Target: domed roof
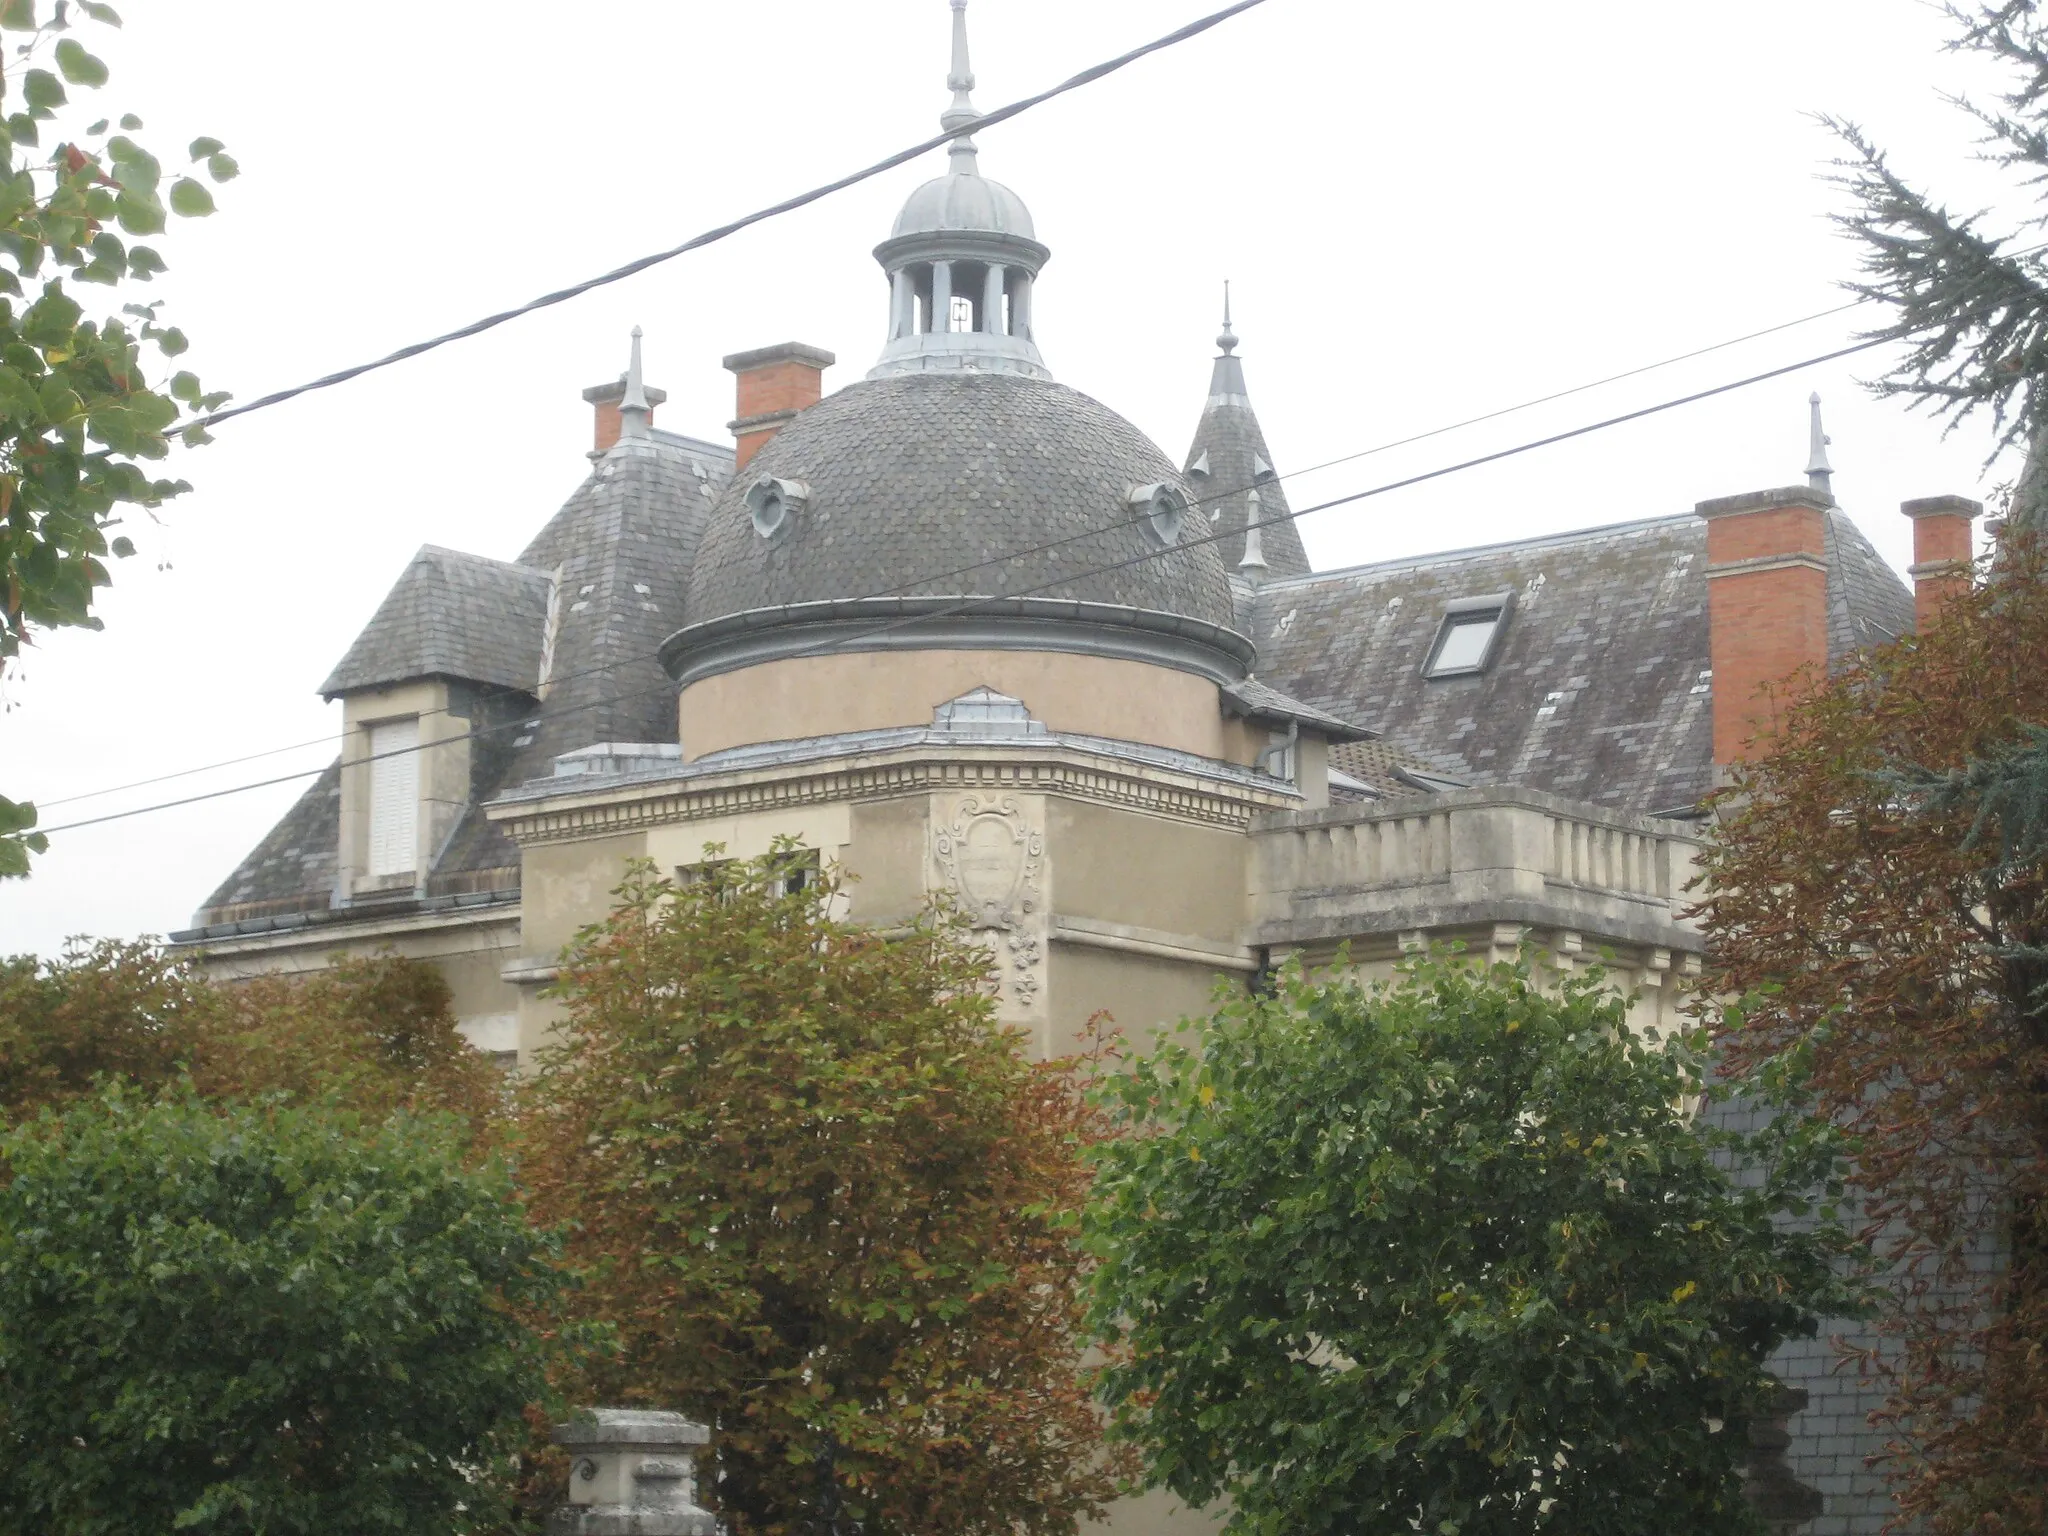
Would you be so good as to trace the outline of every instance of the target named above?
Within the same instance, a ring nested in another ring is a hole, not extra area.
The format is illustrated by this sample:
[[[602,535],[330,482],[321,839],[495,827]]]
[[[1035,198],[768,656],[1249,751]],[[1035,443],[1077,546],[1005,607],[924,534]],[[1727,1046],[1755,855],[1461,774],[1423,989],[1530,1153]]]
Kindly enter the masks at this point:
[[[1021,198],[1005,185],[971,172],[956,172],[924,182],[909,196],[892,229],[892,239],[915,234],[969,231],[994,233],[1036,240],[1033,218]]]
[[[875,597],[960,596],[1029,599],[1036,613],[1077,601],[1171,617],[1186,632],[1231,629],[1232,599],[1225,567],[1214,543],[1168,543],[1130,503],[1134,489],[1160,483],[1186,492],[1175,468],[1142,432],[1098,401],[1050,380],[964,372],[883,377],[853,384],[803,411],[769,441],[720,493],[694,562],[681,641],[700,626],[741,613]],[[769,518],[759,517],[762,482],[783,482],[795,500]],[[1207,529],[1207,519],[1192,509],[1169,537],[1188,541]]]

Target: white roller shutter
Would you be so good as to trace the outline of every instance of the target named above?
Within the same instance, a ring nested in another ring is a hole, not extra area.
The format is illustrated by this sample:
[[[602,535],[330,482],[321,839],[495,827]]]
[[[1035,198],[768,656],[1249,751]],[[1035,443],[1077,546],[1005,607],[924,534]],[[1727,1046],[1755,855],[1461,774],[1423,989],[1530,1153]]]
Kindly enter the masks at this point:
[[[369,872],[373,877],[412,872],[416,866],[417,819],[419,790],[418,722],[416,717],[372,725],[369,730],[370,763]]]

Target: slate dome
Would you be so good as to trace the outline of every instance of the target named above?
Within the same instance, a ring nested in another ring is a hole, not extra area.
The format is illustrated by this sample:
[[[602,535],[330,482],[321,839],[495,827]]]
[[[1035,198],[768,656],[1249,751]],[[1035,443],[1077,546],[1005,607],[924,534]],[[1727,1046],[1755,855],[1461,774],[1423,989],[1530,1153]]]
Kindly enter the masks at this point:
[[[1058,383],[1008,374],[949,373],[883,377],[855,383],[806,409],[770,440],[719,494],[695,557],[682,630],[663,648],[672,668],[708,626],[721,633],[805,623],[858,602],[862,610],[923,598],[986,597],[976,611],[1030,614],[1033,622],[1057,623],[1062,614],[1117,624],[1186,635],[1249,657],[1249,643],[1234,634],[1230,584],[1215,543],[1186,543],[1208,530],[1207,519],[1191,506],[1171,544],[1133,508],[1129,498],[1140,485],[1163,484],[1187,494],[1176,469],[1138,429],[1098,401]],[[772,519],[759,516],[760,486],[776,483],[794,499]]]

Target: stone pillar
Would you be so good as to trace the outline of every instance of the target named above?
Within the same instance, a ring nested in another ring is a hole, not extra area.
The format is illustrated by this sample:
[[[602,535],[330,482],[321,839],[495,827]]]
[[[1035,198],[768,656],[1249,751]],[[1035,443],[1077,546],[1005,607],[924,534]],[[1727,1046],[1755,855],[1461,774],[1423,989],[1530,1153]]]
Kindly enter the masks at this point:
[[[931,333],[943,334],[951,329],[952,265],[951,261],[934,261],[932,267]]]
[[[912,334],[915,329],[916,299],[914,282],[908,270],[900,268],[891,276],[892,296],[890,339],[894,340]]]
[[[718,1536],[718,1521],[695,1504],[694,1449],[709,1443],[709,1430],[675,1413],[643,1410],[589,1409],[553,1431],[553,1439],[570,1453],[569,1503],[553,1512],[548,1521],[549,1536]]]
[[[1028,341],[1032,339],[1032,297],[1034,280],[1029,272],[1021,271],[1017,274],[1015,289],[1012,298],[1011,334]]]
[[[989,334],[1000,335],[1005,333],[1003,318],[1003,303],[1005,268],[1002,264],[992,262],[987,265],[985,276],[981,331]]]
[[[1835,504],[1830,494],[1807,487],[1788,487],[1700,502],[1695,510],[1707,523],[1709,635],[1712,674],[1713,754],[1717,768],[1726,768],[1767,744],[1791,681],[1804,670],[1824,676],[1829,661],[1827,615],[1827,515]]]
[[[1984,511],[1981,503],[1958,496],[1948,495],[1905,501],[1899,510],[1914,522],[1914,563],[1908,568],[1915,584],[1915,628],[1926,630],[1948,598],[1969,590],[1972,567],[1972,523]]]

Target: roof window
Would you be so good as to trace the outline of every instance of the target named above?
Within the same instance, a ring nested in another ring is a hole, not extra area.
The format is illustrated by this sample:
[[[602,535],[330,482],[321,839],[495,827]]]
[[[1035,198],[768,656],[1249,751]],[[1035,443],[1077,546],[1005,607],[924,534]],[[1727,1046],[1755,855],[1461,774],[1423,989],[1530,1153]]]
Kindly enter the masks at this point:
[[[1484,672],[1495,656],[1512,607],[1512,592],[1455,600],[1447,604],[1436,636],[1423,669],[1426,678],[1438,678],[1475,675]]]

